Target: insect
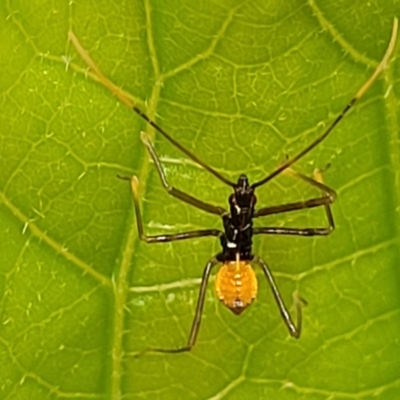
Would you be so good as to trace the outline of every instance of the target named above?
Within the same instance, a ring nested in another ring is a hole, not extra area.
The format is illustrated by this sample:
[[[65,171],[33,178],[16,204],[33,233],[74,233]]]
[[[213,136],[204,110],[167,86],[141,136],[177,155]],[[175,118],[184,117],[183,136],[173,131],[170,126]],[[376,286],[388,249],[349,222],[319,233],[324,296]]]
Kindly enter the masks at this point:
[[[139,195],[139,181],[137,177],[118,177],[130,181],[133,199],[137,228],[140,238],[147,243],[162,243],[211,236],[220,240],[221,250],[207,262],[203,272],[195,313],[187,344],[181,347],[171,349],[157,348],[148,348],[144,352],[178,353],[190,351],[195,344],[199,330],[208,282],[214,266],[220,265],[215,281],[215,287],[217,295],[224,305],[238,315],[250,305],[256,296],[258,284],[252,264],[258,265],[264,273],[284,322],[291,336],[295,338],[300,338],[302,321],[302,299],[295,293],[296,324],[286,306],[268,264],[252,251],[253,236],[266,234],[275,235],[324,236],[330,234],[334,229],[334,222],[330,206],[334,202],[336,195],[334,191],[323,183],[320,175],[309,177],[292,170],[291,166],[308,153],[328,136],[354,105],[366,92],[386,66],[395,46],[398,22],[395,18],[389,44],[385,54],[372,75],[361,87],[339,115],[333,121],[326,130],[295,156],[288,159],[261,180],[251,184],[246,174],[241,174],[236,182],[231,181],[203,161],[173,138],[161,127],[144,113],[107,79],[101,73],[79,43],[76,37],[70,31],[70,39],[100,81],[159,133],[173,145],[223,183],[231,187],[231,192],[228,199],[229,210],[203,201],[170,185],[163,170],[161,162],[149,137],[142,132],[141,138],[155,166],[162,185],[169,195],[207,213],[215,214],[221,218],[223,229],[205,229],[172,234],[146,235],[142,220]],[[255,193],[257,188],[266,184],[284,171],[289,172],[320,191],[320,195],[307,200],[272,206],[256,208],[257,199]],[[317,207],[324,207],[328,226],[315,228],[289,228],[285,227],[253,226],[253,220],[266,216]]]

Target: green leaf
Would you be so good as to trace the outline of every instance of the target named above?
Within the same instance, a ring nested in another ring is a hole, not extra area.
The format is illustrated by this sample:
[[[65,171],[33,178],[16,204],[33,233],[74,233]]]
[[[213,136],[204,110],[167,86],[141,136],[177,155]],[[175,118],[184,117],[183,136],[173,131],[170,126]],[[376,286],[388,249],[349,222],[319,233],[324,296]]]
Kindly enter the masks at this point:
[[[1,64],[0,85],[0,219],[0,399],[76,398],[81,399],[312,399],[397,399],[400,393],[399,202],[400,184],[399,133],[400,61],[394,60],[365,96],[324,142],[296,164],[296,169],[310,176],[315,168],[326,168],[323,180],[339,194],[333,209],[337,229],[329,238],[254,237],[254,251],[269,263],[286,303],[292,309],[292,293],[297,289],[309,304],[304,310],[302,338],[290,338],[262,274],[257,270],[260,291],[256,302],[238,318],[217,302],[210,283],[197,344],[189,354],[135,354],[150,346],[175,348],[186,344],[192,320],[202,269],[219,248],[218,240],[208,239],[148,245],[138,239],[129,184],[115,175],[139,176],[142,209],[147,234],[222,227],[219,219],[173,199],[165,192],[140,140],[141,129],[151,133],[171,184],[205,201],[226,207],[230,189],[190,161],[94,79],[68,38],[71,29],[105,76],[136,99],[141,109],[154,119],[176,139],[232,181],[245,171],[253,183],[281,164],[287,154],[295,155],[324,130],[371,74],[387,48],[394,16],[400,16],[399,0],[343,1],[169,1],[167,5],[144,2],[65,2],[5,0],[0,5]],[[258,206],[295,201],[316,195],[311,189],[289,177],[279,177],[258,191]],[[256,225],[324,226],[324,213],[317,209],[257,220]]]

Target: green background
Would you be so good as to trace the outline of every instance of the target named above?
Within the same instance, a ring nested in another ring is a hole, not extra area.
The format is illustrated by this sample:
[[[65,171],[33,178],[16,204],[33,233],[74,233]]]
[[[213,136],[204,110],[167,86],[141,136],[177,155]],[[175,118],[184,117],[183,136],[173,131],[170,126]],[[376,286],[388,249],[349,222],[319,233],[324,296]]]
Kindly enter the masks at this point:
[[[213,204],[226,205],[230,189],[189,161],[104,88],[84,73],[85,66],[66,36],[71,28],[105,75],[137,99],[141,108],[159,122],[171,135],[233,181],[244,171],[252,181],[259,180],[289,156],[303,149],[337,115],[371,73],[387,47],[394,15],[400,16],[399,0],[343,1],[158,1],[43,1],[2,0],[0,8],[0,399],[316,399],[398,399],[400,394],[399,157],[400,61],[396,59],[328,139],[295,165],[297,170],[307,174],[331,164],[324,174],[325,182],[339,193],[333,208],[337,230],[328,238],[255,237],[254,250],[270,264],[287,305],[291,307],[293,290],[299,290],[306,301],[303,336],[297,341],[289,337],[263,276],[258,269],[259,295],[254,304],[238,318],[217,302],[210,284],[198,342],[190,354],[169,355],[149,354],[138,358],[134,355],[148,346],[173,347],[185,345],[193,315],[200,276],[207,260],[219,250],[218,240],[206,239],[149,246],[137,239],[129,185],[115,176],[138,174],[146,232],[154,234],[220,226],[219,220],[167,196],[138,136],[145,129],[153,136],[170,183]],[[291,177],[279,177],[258,191],[258,205],[271,205],[313,196],[316,192]],[[324,226],[322,209],[265,218],[256,225]]]

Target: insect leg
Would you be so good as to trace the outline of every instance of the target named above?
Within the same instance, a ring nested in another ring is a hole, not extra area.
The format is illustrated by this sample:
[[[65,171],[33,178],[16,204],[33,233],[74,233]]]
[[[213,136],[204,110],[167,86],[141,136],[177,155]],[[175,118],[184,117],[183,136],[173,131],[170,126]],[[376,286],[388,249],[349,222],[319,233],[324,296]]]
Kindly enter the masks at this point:
[[[262,259],[255,255],[253,261],[259,265],[263,271],[266,277],[271,289],[276,302],[280,311],[282,318],[286,325],[288,329],[291,336],[295,338],[299,338],[301,333],[302,319],[302,307],[301,303],[306,303],[295,291],[294,298],[296,310],[296,324],[294,323],[288,310],[281,296],[280,292],[270,269],[266,263]]]
[[[193,206],[209,213],[216,214],[220,216],[227,214],[227,211],[222,208],[202,201],[169,185],[164,172],[162,166],[161,162],[148,136],[142,131],[141,139],[146,147],[153,161],[157,171],[162,184],[165,189],[170,195],[183,201]]]
[[[152,348],[145,349],[143,352],[139,353],[140,356],[148,352],[169,353],[179,353],[189,351],[193,348],[194,344],[195,345],[201,322],[202,313],[206,294],[207,286],[212,268],[219,263],[216,256],[209,260],[205,268],[204,269],[195,313],[188,341],[186,346],[174,349]]]
[[[286,172],[303,180],[311,185],[316,187],[320,189],[322,193],[322,197],[319,197],[297,202],[280,205],[266,207],[256,210],[253,217],[255,218],[263,216],[299,210],[307,208],[312,208],[320,206],[324,206],[327,207],[335,201],[336,197],[336,192],[324,184],[322,182],[320,178],[321,174],[319,171],[316,171],[315,175],[318,180],[314,179],[288,168],[285,172]]]
[[[311,208],[320,206],[324,206],[328,225],[326,228],[295,228],[273,227],[256,227],[253,231],[254,234],[282,234],[308,236],[329,235],[334,229],[334,221],[330,206],[336,198],[336,194],[334,190],[322,183],[322,174],[320,170],[316,170],[314,173],[315,179],[309,177],[293,170],[290,167],[286,172],[291,174],[320,189],[322,193],[322,197],[309,199],[304,201],[268,207],[263,208],[255,212],[254,217],[262,216],[298,210],[306,208]]]
[[[296,228],[274,227],[257,227],[253,229],[253,234],[271,234],[286,235],[309,236],[326,236],[330,234],[334,229],[333,225],[333,221],[330,221],[328,227],[324,228]]]
[[[158,243],[174,241],[179,240],[189,239],[199,237],[210,236],[219,237],[223,234],[221,231],[214,229],[210,229],[191,231],[173,234],[157,235],[151,236],[147,236],[144,231],[140,208],[139,202],[138,187],[139,182],[136,176],[134,176],[131,178],[119,177],[125,180],[130,180],[134,204],[136,218],[137,228],[140,238],[144,241],[148,243]]]

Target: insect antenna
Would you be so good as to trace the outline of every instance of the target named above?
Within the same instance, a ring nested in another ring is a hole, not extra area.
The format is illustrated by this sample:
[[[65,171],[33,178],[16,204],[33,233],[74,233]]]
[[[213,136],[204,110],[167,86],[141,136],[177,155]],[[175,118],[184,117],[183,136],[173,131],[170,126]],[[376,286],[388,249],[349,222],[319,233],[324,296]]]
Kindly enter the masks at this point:
[[[143,119],[158,132],[166,138],[169,142],[180,150],[191,159],[224,183],[232,187],[236,186],[234,182],[230,181],[210,166],[196,156],[173,138],[163,129],[135,105],[135,102],[130,95],[119,88],[105,76],[96,65],[87,52],[80,43],[78,39],[72,31],[69,31],[68,36],[76,49],[91,71],[94,79],[100,82],[106,87],[120,100],[139,115]]]
[[[384,56],[372,75],[364,85],[359,89],[355,95],[342,111],[324,132],[312,142],[304,149],[295,156],[291,158],[277,168],[271,173],[261,180],[251,185],[254,188],[263,185],[288,168],[314,148],[327,137],[353,106],[356,101],[360,99],[375,81],[379,75],[386,66],[391,56],[395,46],[397,36],[398,24],[397,18],[395,18],[393,22],[392,32],[389,44]]]

